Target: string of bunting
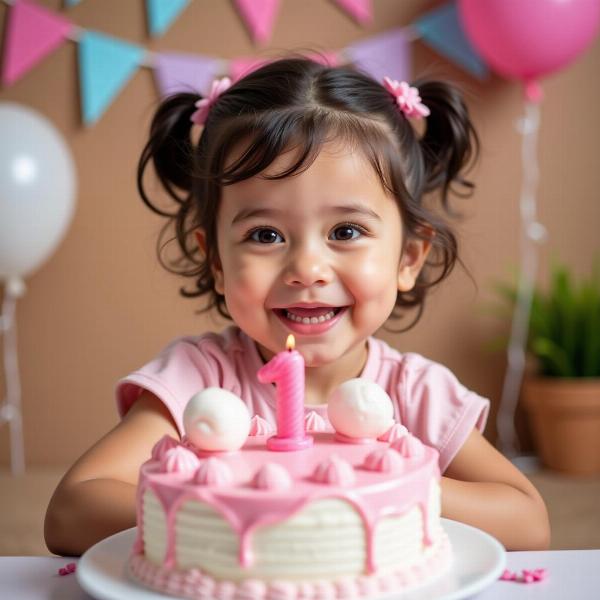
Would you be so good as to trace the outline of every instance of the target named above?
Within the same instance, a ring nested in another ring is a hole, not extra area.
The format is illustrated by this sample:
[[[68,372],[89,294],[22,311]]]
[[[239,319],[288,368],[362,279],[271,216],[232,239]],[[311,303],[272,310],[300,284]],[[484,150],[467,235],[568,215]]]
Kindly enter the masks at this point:
[[[195,91],[206,94],[214,77],[227,75],[235,80],[264,63],[267,59],[243,56],[227,59],[207,55],[166,51],[155,52],[137,44],[97,31],[80,27],[62,13],[46,9],[33,0],[1,0],[9,6],[5,29],[1,78],[2,86],[11,86],[58,48],[69,41],[77,43],[77,51],[82,120],[85,125],[92,125],[99,120],[140,67],[153,70],[159,94],[163,97],[179,91]],[[410,80],[411,45],[417,38],[477,78],[484,79],[488,74],[487,66],[471,45],[463,31],[455,2],[451,1],[423,15],[409,25],[366,38],[341,49],[329,51],[314,58],[333,64],[352,62],[380,80],[386,75],[399,80]],[[235,5],[246,24],[254,41],[263,44],[269,40],[279,6],[279,0],[235,0]],[[162,35],[186,8],[190,0],[145,0],[149,34],[154,37]],[[361,25],[371,23],[373,14],[371,0],[332,0]],[[64,0],[68,7],[78,4],[81,0]]]

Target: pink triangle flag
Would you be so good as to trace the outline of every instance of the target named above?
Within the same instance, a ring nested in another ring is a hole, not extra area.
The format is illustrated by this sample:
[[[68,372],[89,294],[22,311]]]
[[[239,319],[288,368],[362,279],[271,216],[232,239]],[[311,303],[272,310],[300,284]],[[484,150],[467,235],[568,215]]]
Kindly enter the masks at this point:
[[[229,64],[229,75],[234,82],[238,80],[264,65],[270,62],[270,60],[266,59],[239,57],[238,58],[232,59]]]
[[[11,85],[15,82],[44,58],[63,43],[73,26],[71,22],[63,17],[47,10],[28,0],[17,0],[10,8],[7,21],[2,74],[3,85]]]
[[[336,4],[356,21],[360,25],[370,25],[373,21],[373,13],[372,0],[333,0]]]
[[[253,41],[261,45],[265,44],[270,40],[275,21],[279,8],[280,0],[235,0],[235,4],[239,13],[250,32]]]

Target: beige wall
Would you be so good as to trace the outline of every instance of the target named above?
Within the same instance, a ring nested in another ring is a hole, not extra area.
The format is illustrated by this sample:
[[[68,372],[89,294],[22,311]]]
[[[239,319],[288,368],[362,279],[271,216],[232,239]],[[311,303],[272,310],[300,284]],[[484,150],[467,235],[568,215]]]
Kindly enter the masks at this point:
[[[27,460],[29,464],[69,463],[117,422],[112,390],[116,379],[146,361],[174,336],[205,331],[223,324],[194,314],[194,302],[178,297],[179,280],[161,270],[155,259],[155,235],[161,223],[136,198],[135,167],[157,96],[151,70],[140,70],[97,124],[87,130],[80,125],[75,44],[67,43],[11,88],[0,91],[0,100],[18,101],[43,113],[63,132],[75,156],[80,183],[76,215],[64,242],[48,263],[28,279],[28,292],[18,306],[19,347]],[[522,112],[521,92],[516,85],[497,78],[480,85],[421,44],[414,43],[415,74],[425,70],[463,83],[469,89],[469,102],[483,142],[483,152],[474,176],[478,188],[475,197],[461,203],[467,216],[461,228],[464,260],[477,283],[477,288],[460,269],[433,294],[420,325],[403,336],[381,335],[399,349],[420,352],[448,365],[470,387],[498,402],[504,368],[504,356],[487,352],[483,345],[498,332],[498,322],[482,313],[492,281],[505,276],[518,259],[518,199],[520,180],[520,139],[513,125]],[[549,242],[541,249],[541,279],[547,271],[549,257],[556,256],[581,273],[590,268],[592,255],[599,250],[597,230],[600,225],[598,138],[600,133],[600,43],[567,70],[546,80],[540,139],[540,218],[550,232]],[[151,43],[146,34],[143,1],[105,0],[101,2],[85,1],[67,13],[76,23],[156,49],[206,53],[226,58],[255,52],[229,1],[195,0],[164,37]],[[277,49],[301,47],[341,48],[368,35],[409,23],[432,4],[421,0],[375,0],[376,23],[366,31],[358,27],[327,0],[284,1],[270,48]],[[8,462],[8,428],[0,428],[0,461]],[[46,0],[40,4],[59,11],[63,2]],[[8,7],[0,2],[0,28],[4,23]],[[487,434],[493,437],[495,427],[490,422]]]

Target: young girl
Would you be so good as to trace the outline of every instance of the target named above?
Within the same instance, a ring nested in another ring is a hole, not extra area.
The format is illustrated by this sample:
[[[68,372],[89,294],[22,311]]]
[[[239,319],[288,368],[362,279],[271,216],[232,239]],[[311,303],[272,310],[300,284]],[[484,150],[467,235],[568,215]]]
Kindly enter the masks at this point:
[[[208,305],[236,324],[222,332],[176,339],[157,358],[119,382],[116,395],[122,421],[73,465],[56,489],[46,514],[45,533],[48,548],[57,554],[79,554],[104,537],[135,525],[135,498],[138,470],[162,435],[182,436],[182,412],[189,397],[203,387],[220,386],[240,396],[251,411],[274,423],[275,389],[257,382],[257,369],[283,348],[288,334],[293,333],[306,362],[306,409],[326,418],[327,396],[344,380],[361,376],[381,384],[393,401],[396,420],[440,453],[443,516],[473,525],[491,533],[509,549],[546,549],[549,543],[549,525],[544,502],[531,483],[481,436],[490,403],[461,385],[449,370],[414,353],[400,353],[372,336],[390,318],[414,308],[420,317],[427,291],[449,274],[457,259],[457,241],[446,221],[423,200],[425,194],[438,199],[447,213],[450,188],[472,188],[460,173],[476,152],[477,140],[465,106],[454,87],[438,82],[423,82],[414,87],[386,79],[381,83],[349,67],[328,67],[307,59],[291,58],[265,65],[230,86],[227,79],[214,84],[208,99],[184,92],[164,100],[153,120],[149,140],[140,159],[138,182],[142,198],[151,208],[173,222],[183,261],[181,273],[195,280],[196,290],[181,292],[187,296],[208,296]],[[143,175],[150,161],[176,207],[172,211],[156,207],[144,191]]]

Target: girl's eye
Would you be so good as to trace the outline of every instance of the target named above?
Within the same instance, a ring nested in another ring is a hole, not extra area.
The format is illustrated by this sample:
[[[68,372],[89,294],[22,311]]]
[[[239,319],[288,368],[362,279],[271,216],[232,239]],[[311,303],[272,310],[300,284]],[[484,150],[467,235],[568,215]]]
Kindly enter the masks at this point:
[[[261,244],[271,244],[283,241],[283,238],[275,230],[267,228],[258,228],[250,233],[249,238],[250,239]]]
[[[364,229],[356,225],[352,224],[345,224],[334,228],[332,235],[332,239],[339,241],[345,241],[355,239],[364,234],[365,233]]]

